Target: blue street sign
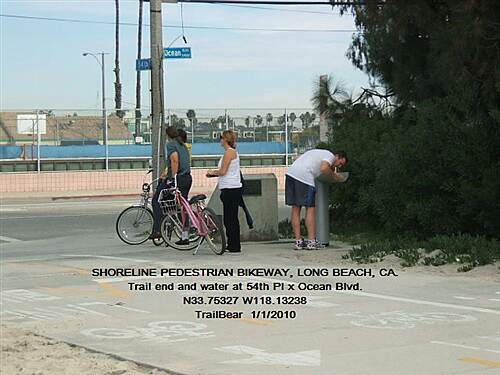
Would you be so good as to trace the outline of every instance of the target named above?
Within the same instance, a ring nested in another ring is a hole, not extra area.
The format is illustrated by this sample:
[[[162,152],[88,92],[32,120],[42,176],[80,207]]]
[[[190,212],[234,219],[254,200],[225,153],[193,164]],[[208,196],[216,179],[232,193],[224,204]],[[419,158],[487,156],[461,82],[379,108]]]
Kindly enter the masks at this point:
[[[151,70],[151,60],[150,58],[146,58],[144,59],[137,59],[136,62],[136,69],[137,71],[146,70]]]
[[[176,58],[174,59],[183,58],[191,58],[191,48],[189,47],[183,47],[179,48],[165,48],[164,51],[164,58],[170,59],[171,58]]]

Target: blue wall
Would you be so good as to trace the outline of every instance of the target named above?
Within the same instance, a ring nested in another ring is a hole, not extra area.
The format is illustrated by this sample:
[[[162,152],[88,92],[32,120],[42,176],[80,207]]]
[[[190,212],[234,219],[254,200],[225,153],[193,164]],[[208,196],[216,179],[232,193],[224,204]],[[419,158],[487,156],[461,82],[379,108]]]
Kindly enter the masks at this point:
[[[42,159],[52,159],[91,158],[105,157],[105,146],[101,145],[50,146],[41,145],[40,150]],[[250,154],[285,154],[285,144],[277,142],[240,142],[238,145],[238,151],[241,155]],[[110,158],[117,157],[151,157],[151,145],[109,145],[108,150]],[[192,149],[192,155],[211,155],[213,156],[222,155],[223,149],[219,143],[195,143]],[[13,159],[22,157],[22,146],[10,146],[0,145],[0,159]],[[31,159],[32,147],[26,147],[26,158]],[[37,148],[33,147],[34,158],[36,158]],[[289,144],[289,152],[292,147]]]

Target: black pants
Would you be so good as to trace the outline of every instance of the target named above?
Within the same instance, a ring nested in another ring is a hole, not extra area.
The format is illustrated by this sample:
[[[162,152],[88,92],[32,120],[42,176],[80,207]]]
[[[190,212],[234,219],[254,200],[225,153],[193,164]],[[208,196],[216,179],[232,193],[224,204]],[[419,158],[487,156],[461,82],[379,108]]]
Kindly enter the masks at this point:
[[[158,202],[158,198],[161,191],[166,188],[166,180],[163,180],[158,186],[153,196],[152,202],[154,217],[154,232],[159,234],[160,230],[160,226],[164,216],[162,212],[161,208]],[[182,196],[187,199],[190,190],[192,185],[192,178],[190,174],[186,175],[177,175],[177,186],[180,191]]]
[[[238,216],[239,207],[242,195],[241,188],[235,188],[233,189],[221,189],[221,193],[220,198],[223,204],[223,219],[226,230],[227,244],[227,251],[241,251],[240,234],[240,228]]]

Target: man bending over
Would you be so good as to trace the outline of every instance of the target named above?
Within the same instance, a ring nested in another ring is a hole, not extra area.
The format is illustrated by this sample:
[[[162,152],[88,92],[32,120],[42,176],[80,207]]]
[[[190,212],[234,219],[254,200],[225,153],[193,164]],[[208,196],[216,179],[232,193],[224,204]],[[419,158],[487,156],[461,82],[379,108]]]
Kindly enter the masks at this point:
[[[327,150],[315,149],[306,152],[299,157],[290,167],[286,174],[285,187],[285,197],[286,205],[292,206],[291,217],[291,221],[295,239],[294,249],[299,250],[303,249],[312,250],[318,249],[320,246],[316,238],[315,194],[315,179],[321,175],[332,178],[338,178],[337,169],[346,164],[347,160],[346,152],[340,151],[333,153]],[[307,232],[307,241],[301,237],[300,226],[301,207],[306,206],[306,216],[305,220]]]

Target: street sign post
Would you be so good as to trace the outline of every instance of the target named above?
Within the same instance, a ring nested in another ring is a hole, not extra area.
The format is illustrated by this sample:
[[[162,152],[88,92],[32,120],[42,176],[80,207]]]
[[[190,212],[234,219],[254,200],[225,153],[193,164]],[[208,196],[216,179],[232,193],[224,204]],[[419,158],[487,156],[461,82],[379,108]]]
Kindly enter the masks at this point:
[[[147,70],[151,70],[151,59],[149,58],[145,58],[143,59],[137,59],[136,62],[136,70],[138,71]]]
[[[191,58],[192,57],[191,52],[191,48],[189,47],[181,47],[179,48],[165,48],[164,51],[164,58],[171,59],[187,58]]]
[[[191,47],[182,47],[180,48],[164,48],[163,58],[168,59],[183,59],[192,57],[191,52]],[[136,71],[151,70],[151,58],[144,58],[142,59],[136,59]]]

